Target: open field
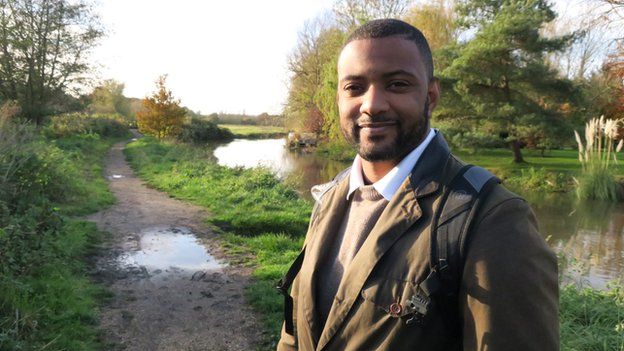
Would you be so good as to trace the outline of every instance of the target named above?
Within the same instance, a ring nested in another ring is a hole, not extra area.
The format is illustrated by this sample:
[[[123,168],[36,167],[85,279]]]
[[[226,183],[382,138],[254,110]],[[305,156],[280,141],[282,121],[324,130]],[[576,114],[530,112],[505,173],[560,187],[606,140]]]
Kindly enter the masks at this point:
[[[266,170],[258,169],[249,170],[231,169],[213,164],[205,151],[183,145],[163,144],[147,138],[131,144],[127,150],[132,165],[149,184],[174,196],[206,207],[214,214],[207,219],[222,233],[222,241],[232,254],[238,254],[239,262],[255,267],[254,275],[255,281],[248,290],[246,296],[249,302],[263,317],[264,324],[268,331],[265,349],[274,349],[281,324],[283,298],[272,288],[297,255],[301,246],[312,204],[299,198],[294,190],[280,182]],[[562,350],[622,350],[624,346],[622,335],[624,319],[624,290],[619,287],[607,292],[566,287],[561,293],[561,330]]]
[[[281,137],[287,134],[287,131],[283,127],[273,126],[245,125],[225,124],[219,124],[218,126],[229,130],[238,138],[258,139],[265,138]]]
[[[512,163],[512,152],[507,149],[485,149],[472,153],[462,151],[456,153],[460,158],[467,162],[473,163],[490,169],[515,170],[530,168],[543,168],[548,171],[565,172],[573,172],[580,171],[581,165],[578,159],[578,151],[569,149],[567,150],[548,150],[542,158],[539,150],[523,150],[523,154],[526,164],[516,164]],[[618,174],[624,174],[624,159],[616,168]]]

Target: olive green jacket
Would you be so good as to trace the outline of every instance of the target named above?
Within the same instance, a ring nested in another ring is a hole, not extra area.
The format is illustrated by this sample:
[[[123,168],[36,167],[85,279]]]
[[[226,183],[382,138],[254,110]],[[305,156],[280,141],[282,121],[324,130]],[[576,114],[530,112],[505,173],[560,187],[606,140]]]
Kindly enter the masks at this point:
[[[302,267],[293,285],[295,337],[282,331],[277,350],[417,350],[421,351],[446,350],[554,351],[559,349],[558,304],[558,282],[556,257],[539,234],[535,217],[527,203],[521,198],[497,184],[481,207],[473,225],[460,288],[458,308],[463,320],[461,337],[454,336],[445,326],[445,319],[438,313],[433,316],[425,327],[405,324],[409,317],[404,309],[398,314],[390,312],[389,306],[395,302],[404,307],[416,291],[417,284],[426,278],[429,272],[429,257],[432,214],[440,200],[441,186],[464,164],[453,156],[439,132],[428,146],[411,175],[405,181],[391,200],[359,251],[345,271],[323,330],[315,314],[317,269],[320,258],[345,215],[349,177],[316,189],[318,201],[312,216],[306,239],[306,251]]]

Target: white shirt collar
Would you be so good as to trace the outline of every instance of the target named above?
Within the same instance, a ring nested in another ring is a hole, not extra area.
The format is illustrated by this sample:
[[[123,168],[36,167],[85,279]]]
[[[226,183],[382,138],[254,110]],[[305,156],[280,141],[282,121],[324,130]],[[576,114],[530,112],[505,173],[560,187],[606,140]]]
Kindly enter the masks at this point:
[[[391,170],[381,179],[373,184],[373,187],[389,202],[393,196],[412,170],[421,156],[424,150],[435,136],[437,131],[431,128],[424,141],[420,144],[406,156]],[[360,156],[356,154],[351,170],[350,175],[349,190],[347,194],[347,199],[349,199],[352,193],[361,186],[365,185],[362,173],[362,162]]]

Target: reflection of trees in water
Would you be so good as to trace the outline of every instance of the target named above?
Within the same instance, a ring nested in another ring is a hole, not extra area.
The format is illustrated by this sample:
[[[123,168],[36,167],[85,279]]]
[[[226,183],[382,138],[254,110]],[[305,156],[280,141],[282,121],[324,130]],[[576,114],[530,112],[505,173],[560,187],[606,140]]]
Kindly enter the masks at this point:
[[[292,173],[286,177],[294,184],[295,184],[300,193],[306,198],[311,199],[310,188],[314,185],[330,181],[333,177],[350,165],[349,164],[320,158],[313,155],[302,155],[293,160],[296,164]],[[293,181],[291,177],[296,177],[297,181]]]
[[[624,273],[624,206],[605,202],[577,202],[572,196],[560,196],[548,198],[531,199],[537,215],[540,221],[543,235],[550,236],[550,243],[556,251],[565,257],[562,268],[568,273],[581,277],[592,285],[598,287],[604,287],[606,282],[613,279],[621,278]]]

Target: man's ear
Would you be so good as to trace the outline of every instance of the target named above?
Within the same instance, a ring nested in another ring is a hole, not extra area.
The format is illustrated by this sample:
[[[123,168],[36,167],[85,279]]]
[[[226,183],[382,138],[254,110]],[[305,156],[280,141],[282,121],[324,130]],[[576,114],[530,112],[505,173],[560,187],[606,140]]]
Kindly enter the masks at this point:
[[[429,101],[429,110],[428,112],[430,116],[436,107],[439,101],[440,97],[440,87],[439,80],[437,77],[433,77],[429,82],[427,94],[427,97]]]

